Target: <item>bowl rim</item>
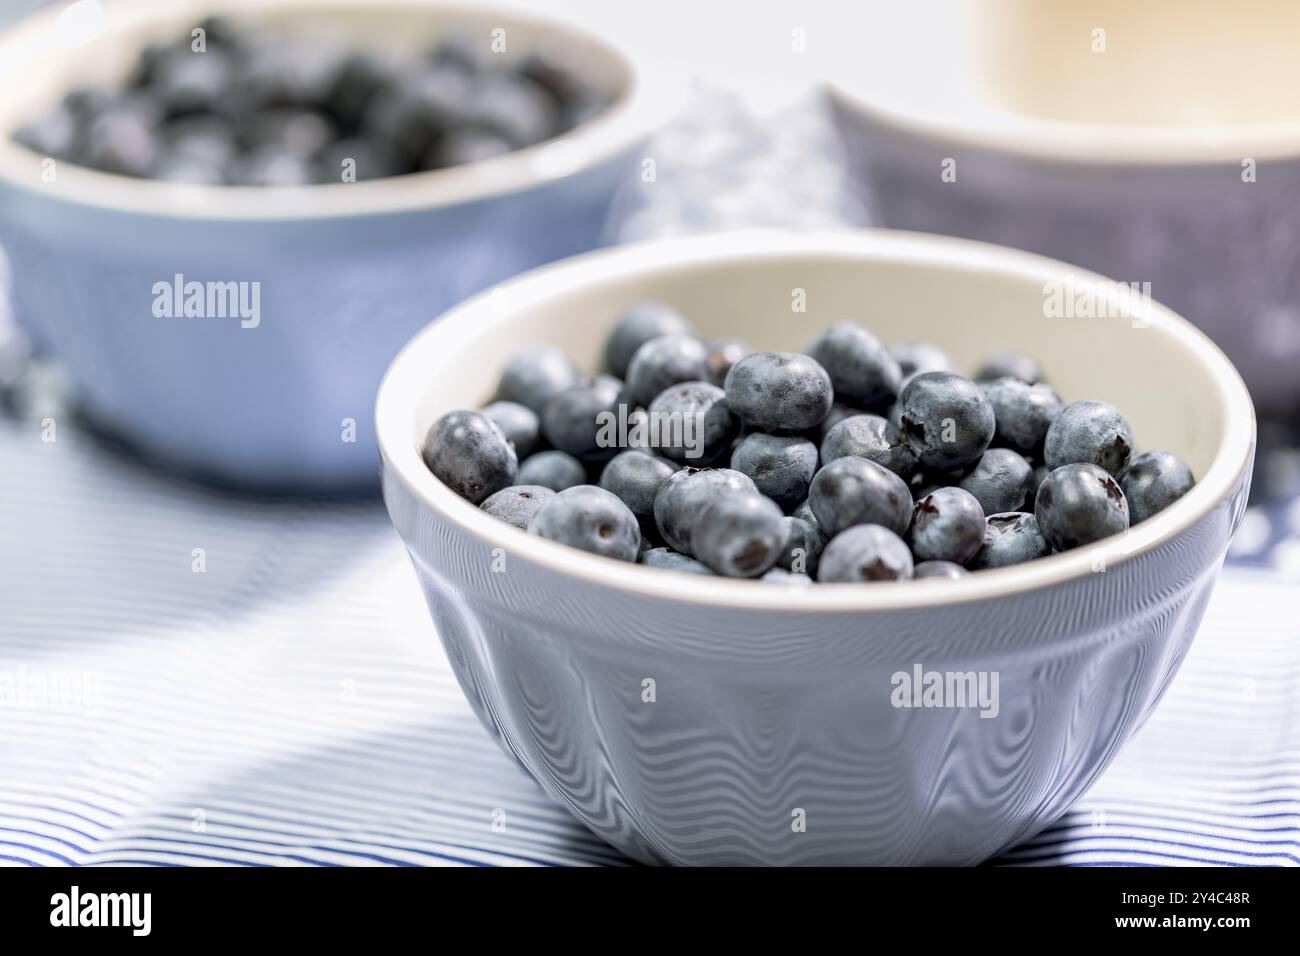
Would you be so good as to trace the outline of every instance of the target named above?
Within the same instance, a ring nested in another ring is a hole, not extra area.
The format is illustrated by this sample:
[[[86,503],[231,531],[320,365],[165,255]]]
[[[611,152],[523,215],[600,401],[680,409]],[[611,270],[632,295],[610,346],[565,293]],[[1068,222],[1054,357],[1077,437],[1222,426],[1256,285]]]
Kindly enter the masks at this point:
[[[1166,125],[1089,122],[1042,118],[991,107],[967,118],[893,106],[888,87],[864,88],[845,73],[832,73],[824,87],[832,102],[844,110],[861,114],[879,126],[931,142],[937,146],[955,145],[1029,159],[1067,165],[1195,167],[1258,160],[1300,159],[1300,120],[1231,124]]]
[[[416,443],[415,413],[439,357],[458,354],[458,339],[521,308],[559,296],[576,285],[613,280],[632,273],[751,260],[821,256],[936,266],[974,273],[991,271],[1039,283],[1051,280],[1096,283],[1099,295],[1114,294],[1103,277],[1039,255],[971,240],[890,230],[839,231],[798,233],[746,230],[724,235],[643,242],[585,254],[534,270],[501,285],[509,294],[497,298],[489,291],[462,302],[419,332],[393,360],[380,386],[376,403],[376,430],[385,475],[384,494],[394,478],[422,506],[477,540],[560,575],[634,596],[768,612],[861,612],[910,609],[994,599],[1073,582],[1092,574],[1096,548],[1103,549],[1108,570],[1162,545],[1199,522],[1234,491],[1251,463],[1255,441],[1255,412],[1245,384],[1227,358],[1205,334],[1167,308],[1151,301],[1128,302],[1131,314],[1178,337],[1205,366],[1224,412],[1225,430],[1206,472],[1183,498],[1135,528],[1096,544],[1014,567],[986,570],[959,580],[821,584],[797,591],[753,581],[677,574],[597,556],[529,534],[487,514],[443,485],[425,466]]]
[[[436,14],[479,21],[498,16],[505,26],[522,25],[544,37],[573,39],[604,49],[627,76],[627,86],[606,110],[562,135],[499,157],[444,169],[370,180],[275,188],[179,184],[115,175],[65,162],[60,164],[57,183],[46,183],[41,176],[43,157],[10,138],[10,128],[0,130],[0,184],[37,196],[82,206],[170,219],[264,221],[354,217],[393,212],[411,212],[470,203],[528,190],[596,168],[635,147],[672,116],[683,99],[684,89],[678,77],[651,75],[632,45],[589,30],[571,20],[532,11],[506,0],[480,4],[464,0],[357,0],[226,0],[217,13],[228,18],[289,10],[309,16],[312,11],[383,8],[404,15]],[[48,7],[21,19],[0,33],[0,82],[15,69],[21,70],[52,44],[61,7]],[[211,0],[172,0],[164,10],[149,0],[116,0],[104,8],[113,14],[97,36],[135,30],[154,21],[182,21],[214,13]],[[76,56],[77,49],[54,48],[55,55]]]

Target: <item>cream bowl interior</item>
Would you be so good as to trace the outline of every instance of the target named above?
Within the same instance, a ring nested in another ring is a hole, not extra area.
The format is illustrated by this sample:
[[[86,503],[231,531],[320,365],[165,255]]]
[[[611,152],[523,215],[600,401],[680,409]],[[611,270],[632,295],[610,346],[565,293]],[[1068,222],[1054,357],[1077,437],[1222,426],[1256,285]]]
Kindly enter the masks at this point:
[[[0,178],[71,201],[146,213],[231,218],[307,218],[417,209],[484,198],[565,176],[614,156],[658,126],[673,110],[678,99],[670,80],[649,85],[627,49],[580,28],[530,14],[508,4],[485,5],[419,0],[176,0],[163,4],[147,0],[106,0],[102,18],[89,20],[92,29],[83,31],[63,17],[63,5],[37,13],[0,35],[0,81],[7,92],[0,100]],[[40,157],[11,139],[12,131],[56,104],[70,90],[79,86],[118,88],[133,67],[140,49],[153,42],[174,42],[202,18],[215,12],[244,24],[378,50],[395,59],[415,57],[440,37],[450,34],[482,35],[485,47],[494,28],[505,30],[504,60],[519,60],[534,52],[549,53],[591,87],[612,97],[608,109],[564,136],[500,157],[446,169],[376,180],[275,189],[179,185],[115,176],[62,162],[55,184],[42,182]]]
[[[1239,376],[1217,347],[1189,323],[1157,304],[1118,295],[1112,284],[1052,260],[982,243],[890,231],[809,235],[751,233],[643,244],[583,256],[534,271],[455,308],[419,334],[395,359],[379,391],[376,414],[379,443],[387,466],[430,510],[496,548],[609,587],[713,604],[837,610],[902,607],[986,598],[1060,582],[1093,571],[1095,549],[1082,549],[1011,568],[981,572],[959,582],[931,581],[871,585],[822,585],[798,594],[753,582],[678,575],[602,559],[526,534],[486,515],[438,482],[420,460],[419,446],[430,425],[448,410],[479,407],[490,401],[503,366],[515,352],[534,345],[559,345],[589,370],[599,369],[603,340],[622,309],[642,299],[663,299],[685,312],[703,337],[739,336],[755,349],[800,350],[823,328],[848,318],[863,323],[889,344],[927,340],[942,346],[967,373],[994,349],[1018,349],[1038,358],[1046,376],[1067,401],[1091,398],[1110,401],[1128,417],[1141,450],[1164,449],[1186,458],[1199,483],[1170,509],[1102,545],[1108,565],[1152,548],[1196,522],[1225,498],[1252,460],[1255,430],[1253,405]],[[1061,318],[1045,316],[1045,301],[1056,293],[1095,296],[1101,318]],[[792,308],[802,293],[807,311]]]
[[[1294,54],[1300,35],[1300,7],[1288,0],[1243,0],[1229,4],[1211,0],[1092,0],[1087,4],[1025,0],[937,0],[924,4],[875,5],[835,14],[838,28],[826,32],[832,84],[841,95],[893,126],[938,138],[1057,160],[1188,164],[1300,156],[1300,59]]]

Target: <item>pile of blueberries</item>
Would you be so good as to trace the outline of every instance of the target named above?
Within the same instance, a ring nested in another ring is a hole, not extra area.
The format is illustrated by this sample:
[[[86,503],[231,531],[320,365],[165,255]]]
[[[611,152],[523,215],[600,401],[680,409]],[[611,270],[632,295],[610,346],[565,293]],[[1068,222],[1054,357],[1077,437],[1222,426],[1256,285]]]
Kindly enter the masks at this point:
[[[118,175],[203,185],[288,186],[380,178],[448,167],[498,156],[560,135],[604,109],[609,101],[565,70],[535,54],[514,67],[496,64],[486,34],[480,44],[461,37],[447,39],[415,62],[396,62],[367,50],[346,50],[320,39],[245,31],[224,18],[210,17],[199,24],[202,50],[190,31],[171,45],[146,47],[124,89],[114,91],[86,88],[71,91],[57,107],[16,131],[15,139],[42,155]]]
[[[1175,455],[1157,450],[1136,456],[1131,429],[1119,411],[1099,400],[1065,404],[1028,357],[1008,353],[991,356],[972,381],[954,373],[948,356],[931,344],[888,347],[858,323],[842,322],[821,333],[803,353],[751,352],[736,340],[707,343],[694,336],[686,319],[667,305],[644,302],[622,315],[605,345],[608,374],[584,376],[561,350],[542,346],[513,357],[500,379],[498,399],[479,411],[454,411],[434,422],[422,449],[425,463],[443,483],[487,512],[527,532],[611,558],[695,574],[750,578],[789,584],[965,577],[970,571],[1008,566],[1098,542],[1165,508],[1193,487],[1191,469]],[[626,428],[626,435],[659,435],[659,447],[612,447],[599,425],[618,416],[621,405],[627,422],[693,416],[703,440],[676,444],[663,439],[686,431]]]

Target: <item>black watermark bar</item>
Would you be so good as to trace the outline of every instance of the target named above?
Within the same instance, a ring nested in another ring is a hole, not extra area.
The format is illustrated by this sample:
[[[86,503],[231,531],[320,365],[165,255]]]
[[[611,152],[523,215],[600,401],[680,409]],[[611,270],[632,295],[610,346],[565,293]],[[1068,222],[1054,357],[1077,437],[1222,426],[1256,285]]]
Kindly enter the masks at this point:
[[[129,945],[139,940],[324,943],[371,938],[378,932],[428,935],[532,925],[540,932],[591,919],[625,921],[629,929],[702,920],[740,930],[786,915],[794,928],[808,919],[882,928],[924,926],[928,942],[952,933],[955,939],[1043,939],[1042,932],[1055,932],[1061,938],[1202,936],[1227,943],[1259,929],[1276,933],[1296,926],[1297,870],[1111,868],[923,870],[607,869],[603,870],[161,869],[97,869],[0,870],[0,911],[7,940],[54,942],[75,935],[83,942],[115,940]]]

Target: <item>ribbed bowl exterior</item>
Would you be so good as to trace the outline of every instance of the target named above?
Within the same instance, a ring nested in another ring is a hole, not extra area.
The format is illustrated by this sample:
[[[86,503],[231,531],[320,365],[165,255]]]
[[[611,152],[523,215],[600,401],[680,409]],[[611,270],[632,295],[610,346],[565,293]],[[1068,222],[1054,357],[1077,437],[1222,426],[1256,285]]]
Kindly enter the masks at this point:
[[[970,865],[986,860],[1054,822],[1088,788],[1147,717],[1174,676],[1198,628],[1224,554],[1246,504],[1249,470],[1209,514],[1153,549],[1055,586],[977,602],[861,613],[800,612],[797,592],[784,613],[677,601],[666,571],[662,598],[609,590],[487,545],[423,506],[390,467],[384,477],[386,506],[410,553],[440,637],[461,685],[485,727],[540,785],[593,831],[639,862],[686,865]],[[984,718],[978,709],[901,708],[891,704],[892,674],[926,670],[998,674],[998,715]]]

